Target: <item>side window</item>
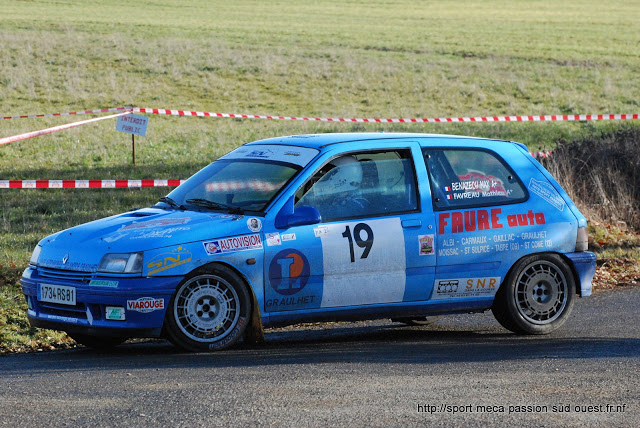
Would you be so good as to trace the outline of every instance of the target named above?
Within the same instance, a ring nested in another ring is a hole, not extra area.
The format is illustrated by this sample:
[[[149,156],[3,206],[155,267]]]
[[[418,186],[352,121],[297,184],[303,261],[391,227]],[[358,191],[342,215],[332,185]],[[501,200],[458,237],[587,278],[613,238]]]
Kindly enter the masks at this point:
[[[437,209],[472,207],[524,201],[527,196],[526,190],[514,172],[499,158],[492,152],[474,149],[424,149],[423,153],[429,174],[432,190],[434,204]]]
[[[389,150],[383,151],[355,152],[332,159],[313,175],[296,193],[296,206],[308,205],[317,208],[324,221],[329,221],[349,218],[392,214],[418,210],[418,200],[414,169],[410,150]]]

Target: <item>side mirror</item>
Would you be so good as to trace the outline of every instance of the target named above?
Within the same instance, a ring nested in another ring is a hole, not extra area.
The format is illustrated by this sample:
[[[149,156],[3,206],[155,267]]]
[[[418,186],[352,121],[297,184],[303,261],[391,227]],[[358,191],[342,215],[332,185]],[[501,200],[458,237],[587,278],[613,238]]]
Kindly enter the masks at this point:
[[[317,224],[321,222],[321,216],[319,212],[316,208],[309,206],[302,206],[295,208],[294,205],[294,197],[291,197],[285,204],[275,218],[275,227],[281,229],[297,226]]]
[[[321,216],[319,212],[315,207],[309,206],[301,206],[294,210],[294,214],[287,218],[287,226],[289,227],[307,225],[317,224],[321,222]]]

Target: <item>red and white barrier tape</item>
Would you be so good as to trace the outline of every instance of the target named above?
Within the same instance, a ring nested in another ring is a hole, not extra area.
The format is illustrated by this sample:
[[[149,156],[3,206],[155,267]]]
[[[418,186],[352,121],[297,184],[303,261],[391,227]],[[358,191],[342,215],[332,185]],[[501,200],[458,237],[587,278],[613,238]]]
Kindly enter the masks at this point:
[[[552,153],[552,151],[540,151],[536,152],[532,152],[530,153],[534,158],[538,159],[542,158],[546,158],[551,157]]]
[[[87,110],[75,112],[60,113],[56,113],[40,114],[30,115],[8,116],[0,117],[0,120],[18,119],[35,118],[52,117],[65,116],[85,114],[94,114],[114,112],[119,112],[127,110],[131,110],[131,107],[118,107],[116,108],[108,108],[91,110]]]
[[[209,117],[226,118],[260,119],[307,121],[334,122],[377,123],[458,123],[463,122],[467,123],[482,122],[517,122],[560,121],[583,121],[606,120],[630,120],[639,118],[640,114],[588,114],[570,115],[506,116],[479,117],[417,118],[349,118],[277,116],[220,113],[147,108],[133,108],[133,112],[140,113],[181,116]]]
[[[80,111],[76,112],[45,114],[10,116],[0,117],[0,120],[15,119],[49,117],[124,111],[131,111],[135,113],[140,113],[164,115],[222,118],[253,119],[289,120],[298,121],[339,122],[374,123],[455,123],[510,122],[533,122],[556,121],[591,121],[614,120],[636,120],[640,118],[640,114],[585,114],[563,115],[537,115],[503,116],[459,117],[427,118],[353,118],[331,117],[305,117],[270,115],[236,114],[213,112],[204,112],[169,109],[118,107],[114,108]]]
[[[0,189],[7,188],[23,189],[44,188],[48,189],[61,188],[74,188],[78,189],[99,188],[103,189],[120,188],[162,187],[169,187],[181,185],[185,180],[173,179],[164,180],[152,179],[144,179],[140,180],[0,180]]]
[[[120,113],[108,116],[95,118],[77,122],[61,125],[54,127],[45,129],[3,138],[0,138],[0,145],[2,145],[24,140],[64,130],[83,125],[103,120],[117,117],[129,114],[131,114],[131,111],[126,111]]]

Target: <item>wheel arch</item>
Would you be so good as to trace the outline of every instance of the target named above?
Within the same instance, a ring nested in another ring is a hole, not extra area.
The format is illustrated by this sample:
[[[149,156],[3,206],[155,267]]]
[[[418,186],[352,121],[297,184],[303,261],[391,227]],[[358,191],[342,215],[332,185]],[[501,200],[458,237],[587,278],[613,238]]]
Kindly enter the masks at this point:
[[[576,294],[577,295],[581,296],[580,278],[576,270],[574,265],[568,257],[562,253],[554,252],[539,252],[537,253],[532,253],[524,255],[520,258],[514,261],[510,267],[506,274],[502,280],[499,289],[503,286],[507,278],[509,278],[513,271],[520,261],[527,257],[534,256],[554,255],[558,256],[563,260],[573,276]]]
[[[211,267],[217,266],[221,266],[234,272],[242,281],[250,295],[251,299],[251,318],[249,324],[246,329],[244,335],[245,342],[255,344],[264,343],[264,329],[262,321],[260,306],[252,285],[246,276],[233,265],[222,261],[212,261],[196,268],[187,274],[185,278],[197,275],[205,272],[209,272]]]

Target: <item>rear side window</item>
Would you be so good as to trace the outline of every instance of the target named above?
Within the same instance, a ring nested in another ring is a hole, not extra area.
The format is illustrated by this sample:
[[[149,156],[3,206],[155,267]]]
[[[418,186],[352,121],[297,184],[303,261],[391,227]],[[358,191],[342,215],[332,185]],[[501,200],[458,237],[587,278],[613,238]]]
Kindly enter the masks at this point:
[[[477,207],[490,205],[514,203],[526,200],[527,192],[521,181],[506,163],[492,152],[475,149],[422,149],[429,174],[435,208],[440,209]]]

